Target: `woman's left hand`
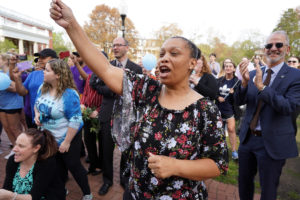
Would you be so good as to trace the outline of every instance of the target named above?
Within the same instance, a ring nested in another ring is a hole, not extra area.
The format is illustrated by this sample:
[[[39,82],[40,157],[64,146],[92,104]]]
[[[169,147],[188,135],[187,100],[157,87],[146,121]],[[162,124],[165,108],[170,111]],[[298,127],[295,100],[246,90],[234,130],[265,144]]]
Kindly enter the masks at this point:
[[[59,148],[59,152],[61,153],[65,153],[69,151],[70,145],[70,143],[65,141],[63,141],[60,146]]]
[[[156,176],[154,177],[165,179],[163,178],[167,178],[173,175],[175,175],[175,171],[174,171],[176,167],[175,166],[176,159],[171,157],[160,155],[156,155],[149,153],[150,157],[148,159],[148,166],[151,170],[151,172]]]
[[[12,192],[5,189],[0,189],[0,200],[12,199],[13,196],[12,195],[13,193]]]

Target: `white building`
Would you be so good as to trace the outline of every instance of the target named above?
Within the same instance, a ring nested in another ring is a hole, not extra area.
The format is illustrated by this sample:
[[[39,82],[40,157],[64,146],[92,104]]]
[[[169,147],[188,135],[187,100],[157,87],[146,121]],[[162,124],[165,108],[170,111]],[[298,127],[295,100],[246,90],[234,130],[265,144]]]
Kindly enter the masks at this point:
[[[161,47],[157,46],[157,41],[156,39],[152,39],[140,38],[137,40],[139,41],[138,44],[136,51],[135,59],[136,61],[140,61],[145,54],[149,53],[154,54],[157,58],[159,55],[160,48]]]
[[[13,42],[17,46],[19,50],[19,54],[26,54],[31,55],[45,48],[52,48],[52,33],[53,27],[46,23],[32,18],[25,15],[6,8],[0,6],[0,41],[7,39]]]

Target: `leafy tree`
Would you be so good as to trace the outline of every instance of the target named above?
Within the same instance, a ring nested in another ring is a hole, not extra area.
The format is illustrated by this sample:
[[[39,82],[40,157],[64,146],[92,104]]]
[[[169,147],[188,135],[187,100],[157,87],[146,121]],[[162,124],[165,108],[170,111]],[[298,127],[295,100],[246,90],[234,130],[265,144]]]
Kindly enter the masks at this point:
[[[11,41],[7,39],[3,40],[5,41],[0,41],[0,52],[3,52],[4,53],[10,50],[11,49],[17,49],[17,46]],[[18,52],[17,50],[16,52]]]
[[[209,55],[212,51],[212,47],[208,44],[200,44],[198,45],[197,45],[200,50],[201,50],[201,54],[207,58],[208,58]]]
[[[176,24],[173,23],[166,26],[162,26],[159,30],[155,32],[155,37],[157,44],[155,44],[159,47],[161,47],[164,42],[164,41],[173,36],[181,36],[183,33],[183,31],[179,28],[177,24]]]
[[[300,47],[300,16],[295,9],[293,9],[291,8],[284,12],[279,21],[279,22],[273,31],[282,30],[286,31],[288,35],[290,40],[291,50],[290,54],[293,55],[299,55]]]
[[[53,36],[52,34],[53,40],[53,50],[57,52],[58,53],[65,51],[68,51],[70,48],[68,44],[67,44],[63,38],[63,32],[57,32],[59,33],[53,32]]]
[[[95,7],[95,8],[90,15],[90,21],[85,23],[84,28],[85,32],[93,43],[102,47],[106,53],[108,53],[109,57],[113,57],[111,49],[113,41],[118,35],[118,32],[121,31],[121,23],[122,23],[119,11],[115,8],[111,8],[108,6],[103,4]],[[136,53],[136,48],[138,44],[137,36],[137,32],[134,25],[130,19],[130,18],[126,17],[125,22],[125,39],[129,42],[130,46],[129,51],[130,52],[129,57],[133,57]]]

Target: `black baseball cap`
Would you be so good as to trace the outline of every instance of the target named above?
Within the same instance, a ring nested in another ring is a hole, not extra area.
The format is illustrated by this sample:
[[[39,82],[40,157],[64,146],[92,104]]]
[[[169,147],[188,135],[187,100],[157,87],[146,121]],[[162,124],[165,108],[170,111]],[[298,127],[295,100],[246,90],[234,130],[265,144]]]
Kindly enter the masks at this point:
[[[77,57],[80,57],[80,54],[77,52],[73,52],[71,53]]]
[[[56,53],[53,49],[47,48],[46,48],[42,50],[38,53],[34,53],[34,56],[41,57],[45,57],[58,58],[57,54]]]

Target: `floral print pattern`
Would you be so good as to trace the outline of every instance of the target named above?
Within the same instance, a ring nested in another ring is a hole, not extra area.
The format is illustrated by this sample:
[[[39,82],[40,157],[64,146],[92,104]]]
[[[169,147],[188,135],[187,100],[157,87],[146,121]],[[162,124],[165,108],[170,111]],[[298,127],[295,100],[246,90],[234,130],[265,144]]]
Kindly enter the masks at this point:
[[[207,158],[213,159],[222,173],[226,173],[228,166],[228,152],[226,144],[222,121],[218,107],[207,98],[203,98],[190,105],[183,110],[173,110],[167,109],[161,106],[158,99],[162,85],[158,82],[143,75],[138,75],[129,71],[125,71],[123,83],[123,95],[115,105],[113,128],[112,132],[114,139],[122,151],[130,149],[130,172],[129,189],[133,199],[158,199],[162,200],[175,199],[207,199],[207,192],[203,181],[196,181],[174,176],[163,179],[157,178],[153,175],[148,167],[149,152],[159,155],[169,156],[178,159],[194,160],[198,159]]]

